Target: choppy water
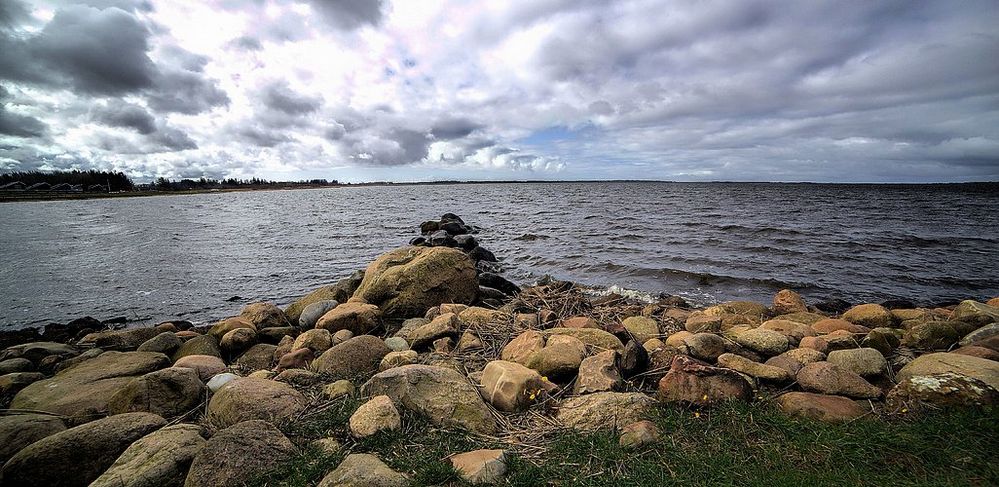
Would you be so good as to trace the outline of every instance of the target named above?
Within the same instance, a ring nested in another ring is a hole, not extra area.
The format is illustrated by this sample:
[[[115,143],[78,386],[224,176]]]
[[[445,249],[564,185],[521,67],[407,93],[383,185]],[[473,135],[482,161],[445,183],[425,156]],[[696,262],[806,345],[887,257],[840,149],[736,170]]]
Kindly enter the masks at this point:
[[[505,261],[509,278],[525,284],[545,274],[590,284],[678,294],[702,303],[738,298],[765,301],[782,286],[796,288],[808,298],[840,297],[854,302],[902,297],[925,303],[999,294],[999,185],[958,186],[885,186],[773,184],[576,183],[526,183],[342,188],[75,201],[27,202],[0,204],[0,328],[66,321],[84,315],[150,320],[180,317],[200,322],[233,314],[246,302],[226,302],[232,296],[285,303],[364,266],[381,252],[406,244],[420,222],[450,211],[485,229],[479,239]]]

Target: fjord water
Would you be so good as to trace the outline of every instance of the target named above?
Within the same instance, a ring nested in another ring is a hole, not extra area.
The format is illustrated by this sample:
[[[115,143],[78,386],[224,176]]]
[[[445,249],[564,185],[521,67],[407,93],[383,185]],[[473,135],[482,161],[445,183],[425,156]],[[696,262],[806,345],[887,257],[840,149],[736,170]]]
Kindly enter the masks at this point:
[[[234,314],[249,300],[268,300],[284,305],[313,289],[360,269],[382,252],[407,244],[421,222],[452,211],[481,228],[480,242],[503,259],[509,279],[526,284],[545,274],[588,284],[681,295],[701,304],[738,298],[767,302],[778,288],[792,287],[809,299],[837,297],[856,302],[903,298],[926,304],[948,300],[999,296],[999,188],[995,185],[936,185],[900,186],[724,183],[518,183],[496,184],[343,187],[318,190],[269,191],[68,201],[23,202],[0,205],[0,327],[9,328],[65,321],[88,314],[102,320],[123,315],[132,320],[188,319],[202,322]]]

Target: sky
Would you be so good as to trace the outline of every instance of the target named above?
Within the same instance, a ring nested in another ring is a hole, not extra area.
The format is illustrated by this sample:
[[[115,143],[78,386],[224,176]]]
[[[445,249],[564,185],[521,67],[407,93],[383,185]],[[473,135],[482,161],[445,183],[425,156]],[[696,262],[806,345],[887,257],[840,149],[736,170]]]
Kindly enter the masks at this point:
[[[999,4],[992,0],[683,1],[581,0],[480,1],[347,0],[0,0],[0,171],[82,169],[121,170],[135,179],[253,177],[281,180],[324,178],[346,181],[646,179],[688,181],[941,182],[999,180]]]

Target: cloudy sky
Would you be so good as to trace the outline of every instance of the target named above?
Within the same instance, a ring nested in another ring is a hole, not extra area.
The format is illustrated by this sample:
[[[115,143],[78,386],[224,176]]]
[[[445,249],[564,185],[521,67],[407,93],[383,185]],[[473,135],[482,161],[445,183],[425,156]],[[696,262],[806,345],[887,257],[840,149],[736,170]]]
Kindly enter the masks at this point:
[[[460,179],[617,179],[840,181],[958,181],[999,179],[999,5],[994,1],[843,0],[824,2],[565,0],[494,1],[286,0],[122,0],[52,1],[0,0],[0,171],[75,168],[117,169],[143,181],[156,177],[262,177],[285,180],[321,177],[350,181]]]

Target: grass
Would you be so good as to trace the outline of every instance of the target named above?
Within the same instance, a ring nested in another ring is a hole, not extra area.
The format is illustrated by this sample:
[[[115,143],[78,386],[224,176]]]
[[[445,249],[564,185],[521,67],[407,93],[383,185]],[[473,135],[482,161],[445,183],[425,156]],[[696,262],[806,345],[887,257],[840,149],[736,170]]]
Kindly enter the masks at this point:
[[[847,424],[831,425],[787,417],[769,405],[731,404],[700,413],[677,409],[659,409],[652,418],[664,436],[658,444],[636,450],[626,450],[618,446],[616,435],[609,433],[585,434],[567,431],[555,438],[540,457],[525,459],[511,454],[505,486],[714,485],[767,486],[838,485],[999,485],[999,411],[960,410],[885,420],[873,416]],[[314,486],[349,453],[372,452],[395,470],[409,474],[415,485],[465,485],[445,460],[449,455],[480,448],[505,448],[502,444],[435,427],[418,416],[403,412],[403,430],[383,433],[356,442],[348,437],[346,421],[358,401],[351,397],[344,405],[304,419],[289,429],[289,435],[301,442],[332,435],[342,442],[344,450],[328,456],[307,447],[299,457],[256,483],[262,486]]]

